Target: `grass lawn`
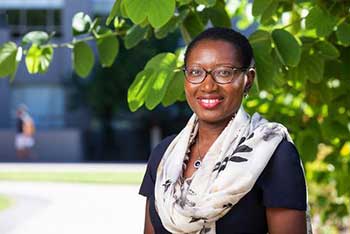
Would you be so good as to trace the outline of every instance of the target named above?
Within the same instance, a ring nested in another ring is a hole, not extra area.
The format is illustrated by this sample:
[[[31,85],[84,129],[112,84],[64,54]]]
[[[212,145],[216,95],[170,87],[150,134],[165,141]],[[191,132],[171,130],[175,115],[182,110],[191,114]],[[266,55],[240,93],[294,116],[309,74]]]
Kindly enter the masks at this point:
[[[143,173],[139,172],[6,172],[2,171],[0,174],[0,180],[13,181],[29,181],[36,182],[34,181],[43,182],[61,182],[84,183],[90,183],[113,184],[140,184],[143,177]]]
[[[0,194],[0,213],[3,209],[4,210],[12,205],[12,203],[13,203],[11,199],[5,196]]]

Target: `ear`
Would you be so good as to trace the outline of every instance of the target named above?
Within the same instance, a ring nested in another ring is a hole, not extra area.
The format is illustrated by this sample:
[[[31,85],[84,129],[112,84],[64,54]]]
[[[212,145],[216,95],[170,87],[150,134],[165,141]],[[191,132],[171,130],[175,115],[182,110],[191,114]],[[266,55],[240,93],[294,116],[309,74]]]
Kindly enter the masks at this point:
[[[249,68],[245,75],[246,76],[245,83],[245,87],[244,89],[246,93],[248,93],[253,84],[255,77],[256,73],[255,68]]]

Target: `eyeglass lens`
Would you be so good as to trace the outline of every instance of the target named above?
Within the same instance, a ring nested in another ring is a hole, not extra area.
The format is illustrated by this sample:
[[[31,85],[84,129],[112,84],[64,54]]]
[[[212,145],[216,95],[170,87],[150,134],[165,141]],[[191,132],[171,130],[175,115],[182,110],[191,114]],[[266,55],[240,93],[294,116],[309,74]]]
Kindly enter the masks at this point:
[[[203,82],[206,77],[210,74],[217,83],[219,83],[223,84],[232,82],[234,79],[238,78],[241,73],[241,69],[229,67],[219,67],[214,69],[210,71],[206,71],[204,68],[200,67],[189,67],[185,69],[185,72],[186,78],[189,82],[194,83],[199,83]]]

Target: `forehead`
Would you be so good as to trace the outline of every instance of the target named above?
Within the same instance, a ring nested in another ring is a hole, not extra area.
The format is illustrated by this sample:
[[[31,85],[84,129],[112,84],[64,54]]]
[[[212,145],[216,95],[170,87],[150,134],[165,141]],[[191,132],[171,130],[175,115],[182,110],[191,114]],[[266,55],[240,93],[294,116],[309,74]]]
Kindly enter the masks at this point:
[[[201,40],[195,44],[188,54],[187,63],[214,63],[218,64],[223,63],[228,63],[238,65],[240,64],[240,59],[239,52],[236,47],[235,47],[229,42],[222,40]]]

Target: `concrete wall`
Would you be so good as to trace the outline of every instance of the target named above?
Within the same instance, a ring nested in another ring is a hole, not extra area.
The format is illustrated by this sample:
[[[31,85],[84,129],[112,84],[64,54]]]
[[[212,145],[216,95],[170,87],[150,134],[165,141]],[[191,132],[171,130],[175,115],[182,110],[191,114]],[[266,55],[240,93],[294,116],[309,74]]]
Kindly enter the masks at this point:
[[[41,130],[35,134],[35,139],[36,143],[32,150],[32,156],[27,160],[21,160],[16,157],[15,149],[14,147],[15,131],[11,129],[5,130],[0,130],[0,162],[34,161],[41,162],[79,162],[83,160],[83,156],[81,142],[81,135],[79,130],[75,129]]]

